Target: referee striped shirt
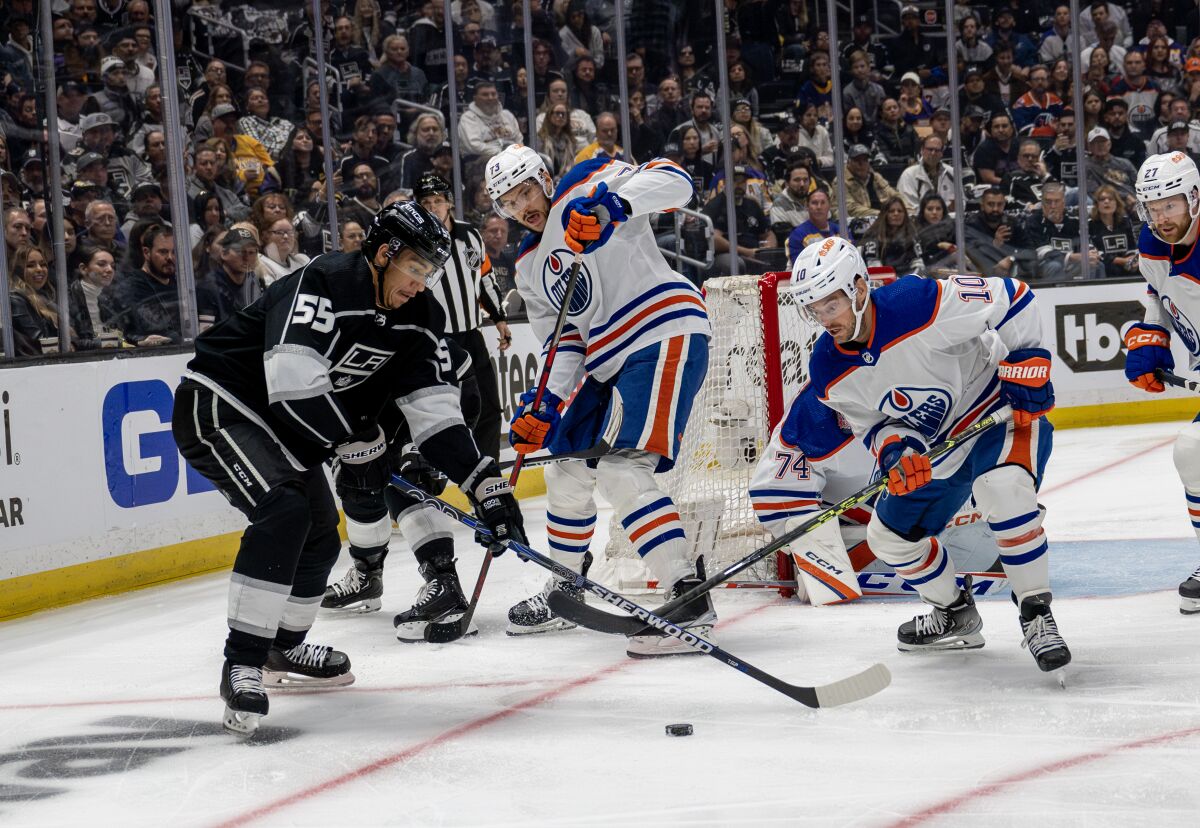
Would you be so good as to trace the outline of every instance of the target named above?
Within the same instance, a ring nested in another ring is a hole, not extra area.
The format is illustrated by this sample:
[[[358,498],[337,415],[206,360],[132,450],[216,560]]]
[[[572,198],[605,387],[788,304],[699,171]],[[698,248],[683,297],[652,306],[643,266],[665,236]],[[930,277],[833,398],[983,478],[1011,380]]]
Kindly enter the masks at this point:
[[[445,311],[447,333],[463,333],[482,326],[482,311],[486,311],[493,322],[506,321],[501,308],[501,302],[488,257],[479,232],[466,222],[453,221],[450,233],[452,242],[450,259],[446,262],[445,273],[432,292]]]

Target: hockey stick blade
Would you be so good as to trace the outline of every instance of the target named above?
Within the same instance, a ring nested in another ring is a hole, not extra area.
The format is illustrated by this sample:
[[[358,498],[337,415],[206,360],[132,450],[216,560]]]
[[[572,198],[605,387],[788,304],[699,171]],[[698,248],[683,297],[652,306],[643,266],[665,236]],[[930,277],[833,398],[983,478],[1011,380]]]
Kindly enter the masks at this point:
[[[1155,376],[1160,382],[1197,393],[1200,393],[1200,382],[1187,379],[1164,369],[1155,369]]]
[[[886,487],[887,478],[881,478],[740,560],[729,565],[702,583],[655,610],[657,616],[669,619],[691,601],[713,589],[760,560],[782,549],[799,538],[875,496]],[[597,632],[627,636],[650,632],[645,623],[635,617],[618,615],[580,601],[556,600],[557,594],[550,594],[550,607],[564,619]],[[1008,422],[1012,414],[1011,407],[1004,406],[966,429],[960,434],[935,445],[925,454],[931,461],[935,461],[993,426]]]
[[[429,643],[447,643],[455,641],[463,637],[468,633],[491,563],[493,556],[489,550],[485,550],[484,560],[471,598],[467,608],[459,619],[453,622],[441,623],[432,622],[427,625],[423,633],[424,640]]]
[[[853,676],[820,686],[807,686],[790,684],[732,655],[713,643],[653,614],[595,581],[573,571],[523,544],[507,540],[504,544],[522,559],[534,562],[560,578],[568,580],[601,599],[614,603],[626,611],[640,614],[644,624],[650,624],[665,635],[675,638],[694,650],[714,658],[765,685],[811,708],[832,707],[861,700],[880,692],[890,684],[891,676],[885,665],[877,664]],[[488,528],[476,519],[397,476],[393,476],[393,483],[416,499],[434,506],[444,513],[484,536],[489,536]]]

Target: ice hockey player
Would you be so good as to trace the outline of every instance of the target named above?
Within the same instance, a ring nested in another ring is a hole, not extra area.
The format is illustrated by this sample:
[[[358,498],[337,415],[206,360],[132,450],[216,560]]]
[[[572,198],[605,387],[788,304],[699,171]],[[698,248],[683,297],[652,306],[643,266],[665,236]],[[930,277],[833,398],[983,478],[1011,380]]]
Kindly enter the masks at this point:
[[[820,402],[811,384],[806,384],[791,404],[785,417],[776,427],[756,468],[748,491],[757,519],[777,538],[821,512],[870,484],[876,471],[875,458],[851,432],[845,419]],[[796,597],[818,607],[851,601],[863,595],[862,581],[881,583],[879,591],[905,595],[904,583],[892,584],[893,570],[876,559],[865,539],[873,508],[873,501],[848,510],[840,520],[826,523],[788,545],[798,575]],[[999,572],[996,538],[968,500],[959,509],[936,539],[967,572]],[[987,580],[975,585],[976,594],[996,581]]]
[[[528,147],[514,145],[493,156],[486,165],[486,185],[498,211],[529,229],[518,250],[516,282],[535,332],[548,346],[576,251],[583,253],[579,277],[545,395],[535,410],[533,389],[523,394],[510,426],[510,443],[522,454],[546,447],[553,453],[608,450],[598,459],[563,462],[547,466],[549,554],[578,572],[590,563],[589,545],[596,523],[595,488],[610,501],[634,548],[673,597],[697,584],[704,566],[690,563],[682,522],[673,501],[658,486],[654,475],[672,468],[693,401],[707,371],[709,324],[703,298],[687,280],[669,268],[658,249],[650,222],[651,214],[687,205],[695,195],[690,176],[673,162],[660,158],[638,166],[604,157],[576,164],[555,187],[539,155]],[[546,600],[556,588],[582,600],[574,586],[552,577],[542,591],[510,608],[508,632],[515,635],[570,628],[571,624],[553,614]],[[693,652],[671,637],[631,636],[626,652],[634,658]],[[707,637],[716,617],[709,598],[695,601],[679,624]],[[580,383],[571,404],[559,412]]]
[[[335,489],[345,512],[351,564],[344,576],[326,589],[321,606],[336,613],[364,613],[378,611],[382,606],[384,562],[388,553],[393,519],[413,552],[423,582],[412,607],[394,617],[397,639],[407,643],[424,641],[424,629],[432,622],[448,623],[459,619],[467,606],[455,564],[452,521],[431,504],[420,501],[385,483],[382,488],[361,488],[359,477],[346,471],[346,466],[337,462],[334,469]],[[387,468],[436,497],[444,492],[448,477],[422,457],[397,406],[385,405],[379,422],[387,440]],[[458,383],[471,369],[471,357],[451,340],[445,340]],[[463,407],[464,422],[470,427],[478,414],[478,407]],[[478,632],[474,624],[467,634]]]
[[[1164,385],[1155,375],[1155,369],[1174,370],[1169,323],[1189,353],[1189,368],[1194,371],[1200,363],[1200,330],[1194,322],[1200,321],[1200,257],[1194,254],[1200,230],[1200,174],[1194,161],[1184,151],[1149,156],[1141,167],[1135,184],[1140,216],[1144,223],[1138,243],[1139,270],[1148,284],[1144,320],[1129,327],[1125,335],[1126,354],[1125,375],[1132,384],[1150,393],[1162,393]],[[1174,445],[1174,462],[1184,488],[1191,523],[1200,538],[1200,414],[1195,420],[1181,431]],[[1181,613],[1200,614],[1200,566],[1179,587]]]
[[[322,465],[336,455],[348,474],[359,474],[362,488],[378,488],[386,473],[384,438],[377,422],[379,387],[387,388],[409,424],[418,447],[469,495],[481,520],[501,539],[524,538],[520,511],[493,459],[481,458],[462,419],[442,340],[442,312],[424,291],[438,279],[448,255],[449,239],[442,225],[416,204],[392,204],[376,217],[362,252],[325,254],[271,286],[258,300],[202,334],[174,402],[173,433],[183,456],[249,518],[231,575],[227,640],[220,689],[226,704],[224,726],[234,732],[251,733],[268,710],[267,684],[345,684],[353,680],[348,657],[339,651],[305,642],[340,547],[337,510]]]
[[[1037,488],[1050,452],[1052,427],[1043,415],[1054,406],[1049,354],[1043,347],[1038,310],[1029,286],[1014,279],[956,276],[944,281],[907,277],[870,293],[866,266],[855,247],[841,238],[831,238],[808,246],[794,263],[792,280],[806,313],[825,329],[814,347],[808,371],[818,398],[844,417],[854,433],[874,453],[889,482],[868,525],[867,540],[873,553],[893,566],[933,609],[898,628],[898,645],[902,651],[969,649],[983,646],[982,623],[967,583],[960,589],[947,550],[934,538],[970,493],[995,533],[1027,646],[1043,671],[1067,665],[1071,657],[1051,614],[1047,541],[1042,528],[1044,509],[1037,503]],[[1013,407],[1012,421],[991,429],[931,467],[923,453],[935,443],[961,431],[1006,404]],[[984,334],[994,330],[1007,353],[996,366]]]

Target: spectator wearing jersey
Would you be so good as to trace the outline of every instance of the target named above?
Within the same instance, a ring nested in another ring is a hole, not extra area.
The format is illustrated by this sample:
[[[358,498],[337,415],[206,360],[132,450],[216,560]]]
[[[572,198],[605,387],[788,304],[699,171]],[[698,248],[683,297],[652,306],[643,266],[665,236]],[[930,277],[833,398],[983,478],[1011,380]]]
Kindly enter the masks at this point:
[[[1191,119],[1191,107],[1189,101],[1185,98],[1180,97],[1171,101],[1168,108],[1169,116],[1169,123],[1158,128],[1154,133],[1147,144],[1149,152],[1155,154],[1163,153],[1168,151],[1168,131],[1174,128],[1175,124],[1183,122],[1187,128],[1188,134],[1187,146],[1191,153],[1200,153],[1200,124]]]
[[[901,32],[888,43],[888,49],[895,72],[902,75],[910,71],[916,72],[924,83],[928,83],[932,75],[932,69],[944,62],[944,58],[946,51],[944,43],[940,46],[920,31],[920,10],[914,5],[904,5],[901,10]]]
[[[1010,52],[1010,63],[1015,65],[1021,72],[1017,77],[1023,80],[1025,67],[1033,66],[1037,59],[1037,47],[1028,35],[1017,30],[1014,10],[1007,7],[1001,7],[994,12],[989,33],[985,37],[986,42],[992,47],[997,66],[1000,64],[1000,51],[1006,49]],[[1013,96],[1019,98],[1019,93]]]
[[[271,103],[267,91],[253,86],[245,93],[245,108],[247,114],[239,119],[237,131],[258,141],[266,150],[273,161],[278,162],[294,129],[293,124],[283,118],[271,115]]]
[[[1051,177],[1041,159],[1042,153],[1040,144],[1036,139],[1026,138],[1019,141],[1017,166],[1006,171],[1000,186],[1011,202],[1016,202],[1028,208],[1033,207],[1039,202],[1042,187]]]
[[[907,72],[901,79],[900,87],[901,91],[898,101],[904,121],[912,125],[927,125],[934,113],[934,108],[923,92],[920,77],[914,72]]]
[[[987,136],[976,149],[972,159],[976,174],[981,183],[999,185],[1005,172],[1017,165],[1017,145],[1013,123],[1010,117],[1004,113],[994,113],[988,123]]]
[[[1044,64],[1049,64],[1068,53],[1070,39],[1071,19],[1071,11],[1069,5],[1061,4],[1055,8],[1051,28],[1042,33],[1038,55],[1040,61]],[[1095,41],[1085,41],[1081,39],[1081,44]]]
[[[1183,152],[1192,157],[1193,161],[1199,163],[1200,156],[1191,149],[1190,145],[1191,125],[1183,121],[1177,121],[1169,126],[1167,134],[1167,142],[1164,152]]]
[[[256,198],[260,188],[269,182],[271,188],[279,189],[279,177],[270,154],[262,144],[251,136],[239,134],[237,130],[238,114],[236,108],[229,104],[221,104],[213,109],[213,140],[224,142],[228,155],[228,162],[237,178],[242,184],[248,197],[252,199]]]
[[[1113,81],[1110,90],[1110,96],[1122,98],[1128,104],[1128,118],[1130,126],[1144,137],[1152,134],[1153,130],[1157,125],[1155,106],[1156,99],[1160,90],[1157,84],[1145,74],[1145,57],[1141,51],[1131,50],[1125,55],[1124,66],[1124,74]]]
[[[1136,209],[1138,203],[1134,186],[1137,175],[1137,169],[1124,159],[1111,155],[1111,141],[1107,130],[1102,127],[1094,127],[1087,136],[1089,156],[1086,166],[1088,195],[1092,195],[1102,186],[1108,186],[1114,189],[1121,197],[1127,210],[1132,211]]]
[[[1045,67],[1035,66],[1029,72],[1030,89],[1016,100],[1012,106],[1013,120],[1018,131],[1030,130],[1029,134],[1035,138],[1047,138],[1055,135],[1055,122],[1061,116],[1064,109],[1063,101],[1056,95],[1048,91],[1049,73]]]
[[[1057,134],[1054,143],[1042,155],[1042,161],[1051,178],[1062,183],[1070,188],[1078,187],[1078,175],[1075,130],[1075,117],[1072,111],[1066,110],[1056,124]]]
[[[809,64],[809,77],[801,86],[798,92],[796,102],[797,106],[802,108],[809,105],[816,106],[820,120],[827,121],[832,117],[832,85],[830,64],[828,55],[822,52],[818,52],[811,57]]]
[[[811,191],[807,197],[808,219],[796,227],[787,238],[785,246],[790,266],[794,264],[796,259],[806,246],[820,239],[838,235],[840,231],[837,224],[830,221],[832,200],[828,191],[819,188]]]
[[[1086,254],[1080,252],[1079,219],[1066,215],[1065,187],[1059,182],[1049,182],[1043,187],[1041,211],[1030,216],[1023,229],[1021,247],[1033,250],[1032,278],[1044,282],[1083,278],[1085,274],[1082,266],[1086,262],[1088,274],[1102,278],[1105,274],[1104,265],[1095,246],[1090,246]]]
[[[576,164],[599,157],[605,157],[616,160],[627,161],[624,149],[616,143],[619,127],[616,116],[610,112],[602,112],[597,115],[595,120],[596,130],[596,140],[581,149],[576,155],[574,160]]]
[[[408,39],[404,34],[397,33],[388,36],[383,42],[383,60],[378,69],[371,74],[370,84],[373,94],[390,104],[398,98],[414,102],[423,102],[429,95],[429,82],[423,70],[410,62],[410,47]],[[401,104],[400,110],[407,123],[420,111]]]
[[[1101,185],[1092,195],[1093,206],[1090,214],[1088,228],[1089,242],[1098,249],[1108,276],[1121,276],[1139,273],[1137,237],[1120,195],[1115,189],[1107,185]]]

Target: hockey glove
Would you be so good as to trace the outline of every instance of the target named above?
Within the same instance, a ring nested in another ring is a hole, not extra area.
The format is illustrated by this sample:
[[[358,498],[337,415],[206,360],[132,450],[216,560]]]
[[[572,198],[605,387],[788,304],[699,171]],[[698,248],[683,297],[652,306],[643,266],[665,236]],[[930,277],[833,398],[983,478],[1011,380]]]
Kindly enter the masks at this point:
[[[397,471],[399,475],[409,482],[436,497],[441,495],[445,489],[448,481],[446,475],[426,461],[414,443],[408,443],[403,447]]]
[[[1124,370],[1127,381],[1149,393],[1160,393],[1164,391],[1164,384],[1156,378],[1155,369],[1174,370],[1174,360],[1170,348],[1170,332],[1162,326],[1144,323],[1136,323],[1127,330],[1124,343],[1128,349]]]
[[[334,475],[338,489],[346,489],[365,494],[376,495],[382,492],[390,480],[390,464],[386,450],[386,443],[382,428],[375,426],[374,430],[354,435],[352,440],[337,447],[334,468]]]
[[[476,533],[476,541],[487,547],[493,556],[498,556],[506,550],[504,542],[513,540],[526,545],[527,541],[524,531],[522,515],[507,479],[502,476],[498,465],[491,458],[486,458],[463,483],[462,488],[473,506],[477,518],[490,530],[492,538],[485,541],[480,533]]]
[[[543,391],[542,399],[537,408],[532,408],[537,390],[531,389],[522,394],[514,417],[510,424],[510,443],[517,453],[522,454],[537,451],[550,441],[555,429],[561,418],[560,411],[562,400],[548,390]]]
[[[908,494],[932,481],[932,471],[930,461],[924,454],[926,448],[916,437],[896,434],[886,439],[878,454],[879,468],[886,477],[888,490],[892,495],[901,496]]]
[[[1041,348],[1028,348],[1011,351],[998,365],[998,375],[1001,381],[1000,393],[1001,401],[1012,407],[1014,425],[1026,426],[1055,407],[1055,399],[1050,374],[1051,360],[1049,351]]]
[[[628,219],[629,207],[618,195],[609,191],[606,183],[600,182],[587,197],[578,197],[569,201],[562,213],[566,245],[575,252],[590,253],[605,244],[618,224]]]

